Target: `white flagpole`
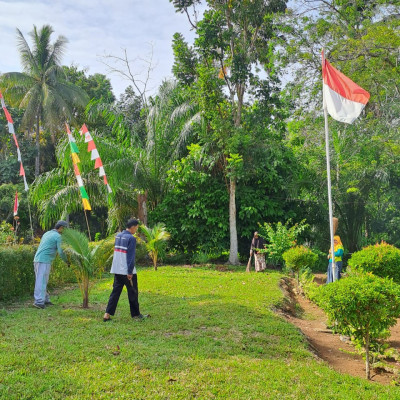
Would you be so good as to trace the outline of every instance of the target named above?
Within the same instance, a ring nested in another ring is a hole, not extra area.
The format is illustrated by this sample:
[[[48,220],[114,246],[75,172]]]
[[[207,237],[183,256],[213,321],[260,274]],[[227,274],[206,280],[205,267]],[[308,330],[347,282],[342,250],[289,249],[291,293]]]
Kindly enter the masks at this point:
[[[332,278],[334,282],[336,279],[336,269],[337,267],[335,262],[334,249],[334,241],[333,218],[333,211],[332,202],[331,183],[330,164],[329,141],[328,118],[327,106],[326,104],[324,92],[323,93],[323,104],[325,124],[325,137],[326,151],[327,173],[328,197],[329,216],[330,230],[330,238],[332,253],[331,255],[332,259],[332,273],[333,277]],[[325,61],[324,55],[322,62],[326,62]]]

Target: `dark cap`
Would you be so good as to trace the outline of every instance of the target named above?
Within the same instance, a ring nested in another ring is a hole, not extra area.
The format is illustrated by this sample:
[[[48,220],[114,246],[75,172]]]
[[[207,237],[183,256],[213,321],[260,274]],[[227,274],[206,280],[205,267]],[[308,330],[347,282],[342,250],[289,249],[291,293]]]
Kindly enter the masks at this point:
[[[67,227],[68,225],[66,221],[61,220],[57,222],[55,226],[55,229],[59,229],[61,227]]]

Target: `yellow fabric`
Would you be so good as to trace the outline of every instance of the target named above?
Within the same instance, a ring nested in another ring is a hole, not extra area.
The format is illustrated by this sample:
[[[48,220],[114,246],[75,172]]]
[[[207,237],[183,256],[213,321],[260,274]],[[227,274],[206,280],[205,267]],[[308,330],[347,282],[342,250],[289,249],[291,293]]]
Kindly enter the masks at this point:
[[[82,199],[84,210],[90,210],[88,211],[92,210],[91,207],[91,206],[88,200],[86,199]]]
[[[72,153],[71,155],[73,163],[76,164],[80,162],[80,160],[77,154],[76,153]]]

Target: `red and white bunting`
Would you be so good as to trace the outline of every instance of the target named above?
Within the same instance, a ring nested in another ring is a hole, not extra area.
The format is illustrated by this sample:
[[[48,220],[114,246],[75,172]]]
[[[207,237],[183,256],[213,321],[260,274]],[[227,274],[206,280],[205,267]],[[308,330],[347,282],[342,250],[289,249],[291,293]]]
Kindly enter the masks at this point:
[[[1,92],[0,93],[0,98],[1,104],[7,120],[8,122],[8,129],[14,140],[17,150],[17,154],[18,160],[20,163],[20,171],[19,175],[23,177],[25,190],[27,191],[29,188],[26,179],[25,173],[22,162],[21,154],[15,132],[12,118],[9,112],[6,107],[4,99]]]
[[[95,164],[94,168],[99,170],[99,176],[104,178],[103,179],[104,183],[107,187],[108,192],[112,194],[112,190],[108,182],[102,162],[94,141],[85,123],[81,128],[80,133],[80,134],[85,136],[85,143],[88,143],[88,152],[91,152],[91,160],[95,160]]]
[[[18,193],[16,190],[15,199],[13,213],[14,217],[17,216],[18,212],[19,203],[18,198]]]

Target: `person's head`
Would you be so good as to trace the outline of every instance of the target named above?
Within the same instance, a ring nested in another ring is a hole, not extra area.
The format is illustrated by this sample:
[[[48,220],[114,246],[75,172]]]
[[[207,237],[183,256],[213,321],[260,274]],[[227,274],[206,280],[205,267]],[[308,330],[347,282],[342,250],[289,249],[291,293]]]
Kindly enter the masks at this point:
[[[137,230],[139,225],[139,221],[138,220],[133,218],[133,219],[128,220],[126,224],[126,228],[130,233],[134,234]]]
[[[257,231],[254,232],[254,237],[257,238],[259,237],[257,236],[259,236]]]
[[[335,235],[334,238],[334,245],[342,245],[342,243],[340,237],[341,236]]]
[[[62,233],[64,228],[68,226],[68,225],[66,221],[61,220],[59,221],[55,224],[55,225],[54,229],[58,231],[60,233]]]

